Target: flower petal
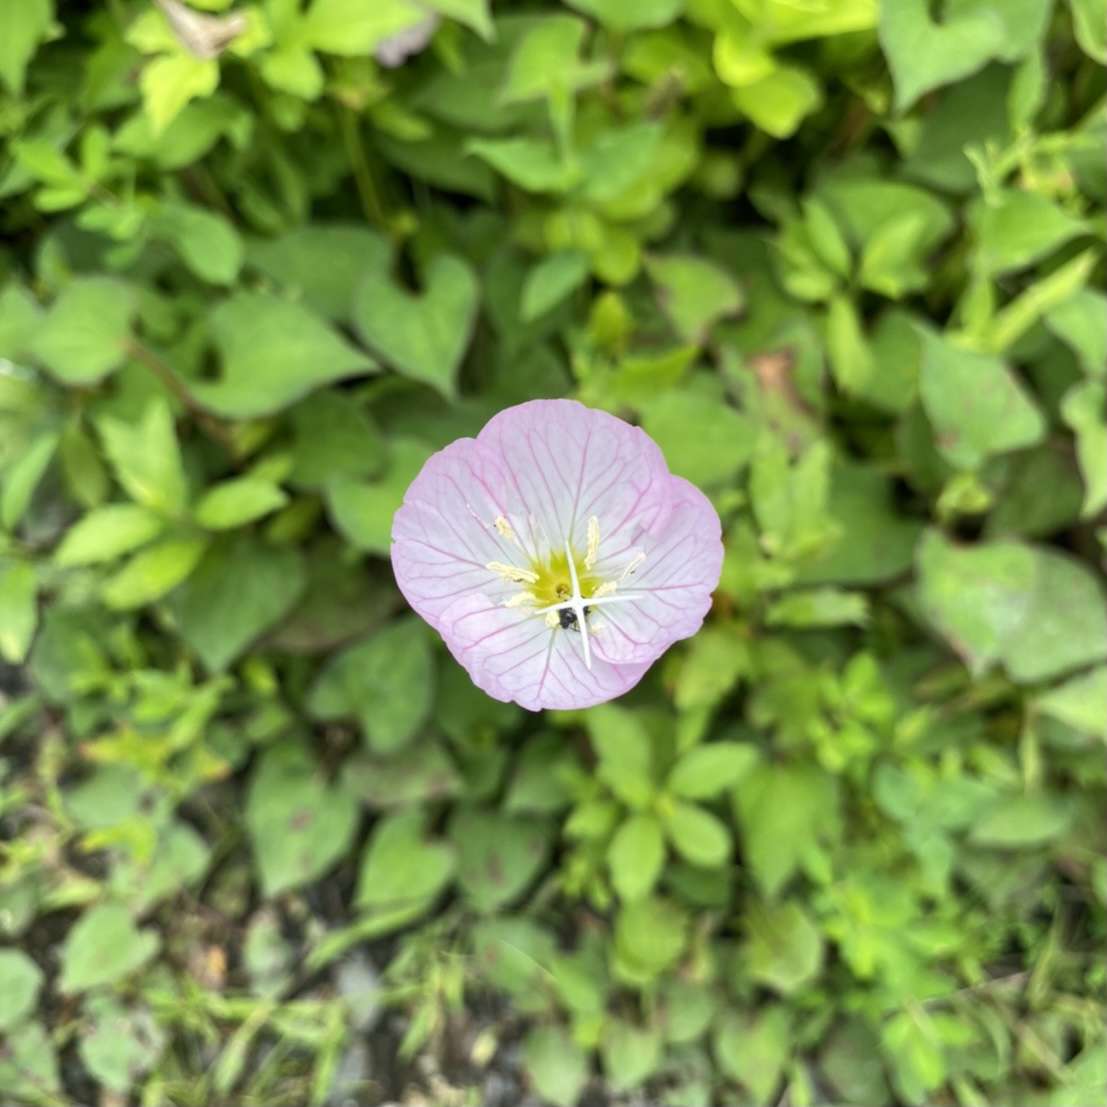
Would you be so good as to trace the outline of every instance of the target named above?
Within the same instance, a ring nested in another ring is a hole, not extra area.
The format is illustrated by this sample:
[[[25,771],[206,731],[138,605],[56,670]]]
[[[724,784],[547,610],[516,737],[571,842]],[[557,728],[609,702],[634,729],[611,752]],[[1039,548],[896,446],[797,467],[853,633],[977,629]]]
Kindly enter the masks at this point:
[[[598,628],[593,635],[593,651],[602,659],[616,664],[651,663],[674,642],[697,632],[711,606],[711,595],[718,583],[723,559],[720,519],[706,496],[684,478],[670,477],[674,505],[661,535],[647,537],[640,545],[646,558],[618,589],[616,595],[637,597],[631,602],[598,606],[590,617]],[[619,563],[630,555],[630,549],[616,549],[600,558],[596,568],[602,575],[614,576]]]
[[[585,665],[579,633],[547,626],[541,618],[499,605],[475,594],[460,597],[443,613],[441,630],[450,650],[478,686],[494,699],[513,701],[530,710],[586,708],[623,694],[640,681],[649,664],[614,665],[594,658],[591,671]]]
[[[481,431],[477,440],[501,457],[515,493],[512,503],[525,519],[526,538],[536,545],[561,550],[567,538],[582,553],[586,547],[588,519],[597,516],[604,539],[620,538],[630,531],[660,527],[670,507],[669,472],[659,447],[641,430],[609,414],[569,400],[537,400],[512,407],[496,415]]]

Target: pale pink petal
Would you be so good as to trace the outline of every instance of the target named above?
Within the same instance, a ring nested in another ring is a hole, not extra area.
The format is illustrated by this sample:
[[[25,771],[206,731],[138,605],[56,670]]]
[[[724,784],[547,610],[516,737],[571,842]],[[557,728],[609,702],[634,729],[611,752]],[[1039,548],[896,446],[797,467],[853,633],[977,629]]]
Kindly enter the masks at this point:
[[[639,566],[619,586],[616,594],[635,597],[634,601],[600,606],[594,615],[593,649],[598,656],[612,663],[651,663],[674,642],[696,633],[711,606],[711,595],[719,580],[723,556],[720,519],[704,493],[682,478],[672,476],[673,508],[662,534],[646,536],[637,546],[645,556]],[[601,575],[615,577],[633,549],[617,547],[609,552],[601,545],[602,555],[595,566]]]

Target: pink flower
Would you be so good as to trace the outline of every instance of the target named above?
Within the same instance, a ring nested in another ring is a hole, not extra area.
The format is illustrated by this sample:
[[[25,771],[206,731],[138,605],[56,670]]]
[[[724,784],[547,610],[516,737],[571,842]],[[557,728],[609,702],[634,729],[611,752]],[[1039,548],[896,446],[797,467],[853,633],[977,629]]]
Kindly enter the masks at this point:
[[[430,458],[409,488],[392,524],[392,563],[398,585],[411,606],[440,633],[454,656],[487,695],[531,709],[588,707],[626,693],[672,643],[696,633],[710,607],[723,556],[719,517],[705,496],[689,482],[670,474],[659,447],[642,431],[609,414],[566,400],[535,400],[496,414],[475,439],[459,439]]]

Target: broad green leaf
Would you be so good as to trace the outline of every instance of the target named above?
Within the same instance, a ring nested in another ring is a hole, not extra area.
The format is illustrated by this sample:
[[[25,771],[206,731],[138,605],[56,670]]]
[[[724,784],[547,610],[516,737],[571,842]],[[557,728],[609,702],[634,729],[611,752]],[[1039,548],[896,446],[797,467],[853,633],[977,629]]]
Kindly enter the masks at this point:
[[[268,293],[241,291],[217,306],[208,320],[210,332],[221,357],[221,374],[216,381],[192,383],[191,390],[198,401],[216,413],[233,418],[252,418],[277,412],[324,384],[377,371],[376,364],[305,307]]]
[[[126,907],[120,904],[104,903],[85,911],[70,929],[61,948],[61,972],[58,988],[62,994],[68,995],[118,981],[135,972],[154,956],[161,943],[154,929],[138,930]]]
[[[703,344],[707,339],[712,325],[721,318],[738,313],[743,303],[741,290],[731,277],[717,265],[691,255],[648,256],[645,266],[657,289],[658,300],[682,340]]]
[[[559,1026],[548,1026],[532,1029],[523,1044],[523,1065],[539,1095],[555,1107],[574,1107],[587,1081],[589,1066],[587,1053]]]
[[[370,482],[340,477],[329,482],[325,491],[328,511],[336,529],[356,548],[387,557],[391,547],[391,530],[393,516],[402,503],[405,492],[433,451],[417,439],[398,436],[389,441],[389,466],[377,481]]]
[[[180,48],[177,52],[156,57],[146,62],[139,79],[144,104],[154,135],[162,134],[191,100],[210,96],[219,85],[219,65],[212,58],[199,58]]]
[[[245,811],[245,824],[255,852],[262,894],[267,898],[320,877],[345,853],[356,831],[358,811],[355,799],[341,787],[328,785],[312,755],[299,743],[285,742],[265,750],[255,767],[249,787]]]
[[[752,745],[731,741],[714,741],[692,748],[681,756],[670,772],[666,785],[674,794],[689,799],[702,799],[714,797],[732,786],[755,765],[757,758],[756,750]]]
[[[1086,54],[1103,65],[1107,65],[1107,2],[1103,0],[1070,0],[1074,28],[1077,41]]]
[[[948,542],[938,532],[930,531],[923,540],[918,551],[919,597],[923,610],[974,673],[981,673],[1002,656],[1013,633],[1027,617],[1032,605],[1038,566],[1031,548],[1013,542],[999,542],[971,547],[960,547]]]
[[[748,462],[753,452],[755,432],[750,420],[720,399],[714,399],[701,392],[681,389],[664,393],[644,407],[643,427],[661,448],[673,472],[699,485],[720,484],[729,479]]]
[[[5,1047],[0,1056],[0,1084],[10,1096],[23,1098],[25,1102],[42,1102],[44,1094],[59,1102],[64,1102],[60,1094],[61,1087],[58,1062],[51,1040],[38,1022],[25,1022],[5,1035]]]
[[[106,277],[83,277],[74,279],[62,292],[41,320],[28,348],[30,353],[63,383],[76,386],[94,384],[118,367],[126,357],[132,317],[136,308],[132,290],[121,281]]]
[[[835,588],[826,587],[793,591],[773,601],[766,612],[765,621],[768,626],[825,627],[845,625],[863,625],[868,621],[869,607],[867,597],[860,593],[848,592]]]
[[[756,1015],[729,1013],[716,1027],[713,1037],[714,1055],[723,1073],[748,1088],[757,1104],[772,1102],[772,1095],[779,1082],[792,1047],[790,1012],[782,1006],[775,1005],[759,1011]]]
[[[43,975],[37,964],[23,952],[17,949],[0,948],[0,1033],[9,1031],[25,1018],[34,1008],[43,979]]]
[[[0,6],[0,78],[11,93],[18,95],[23,92],[25,74],[28,64],[39,45],[47,36],[53,23],[54,9],[53,0],[20,0],[16,3],[6,3]]]
[[[327,390],[315,394],[296,406],[290,414],[294,434],[290,483],[310,488],[326,487],[333,480],[376,476],[387,465],[388,452],[381,431],[363,407],[346,394],[335,390]]]
[[[1107,741],[1107,666],[1101,666],[1072,677],[1061,684],[1039,695],[1034,702],[1038,710],[1076,729],[1101,738]]]
[[[1081,514],[1085,517],[1093,517],[1107,505],[1107,385],[1098,381],[1088,381],[1071,389],[1064,398],[1061,411],[1065,422],[1075,433],[1077,456],[1085,488],[1084,502]]]
[[[664,837],[661,825],[655,816],[648,814],[634,814],[627,818],[615,833],[607,852],[607,859],[613,886],[622,900],[632,900],[650,894],[660,875],[665,855]]]
[[[191,271],[202,279],[215,284],[228,285],[235,281],[243,262],[244,250],[241,238],[230,222],[220,214],[192,204],[164,200],[155,211],[151,224],[153,233],[171,244]]]
[[[934,428],[937,447],[950,464],[964,468],[976,468],[989,456],[1028,446],[1040,441],[1046,429],[1042,415],[1008,368],[998,359],[959,347],[947,338],[924,330],[924,350],[920,373],[920,392],[923,405]]]
[[[35,491],[54,457],[58,443],[57,432],[47,431],[37,435],[23,452],[14,460],[3,474],[3,483],[0,492],[0,528],[11,531],[15,529],[30,506]]]
[[[1046,325],[1072,349],[1079,359],[1084,370],[1090,376],[1107,376],[1107,296],[1091,289],[1083,289],[1050,310],[1045,317]]]
[[[175,517],[183,514],[188,496],[187,484],[176,435],[172,413],[167,402],[159,398],[150,402],[139,419],[132,422],[125,422],[113,416],[102,416],[97,425],[107,455],[117,479],[128,495],[140,505],[160,514]]]
[[[27,561],[7,559],[0,554],[0,660],[12,664],[20,664],[25,660],[37,627],[38,617],[36,602],[38,583],[34,565]]]
[[[737,107],[760,128],[776,139],[785,139],[795,133],[806,116],[817,110],[824,101],[821,86],[808,70],[789,65],[777,65],[770,73],[756,81],[732,90],[732,98]]]
[[[692,864],[704,867],[717,867],[727,860],[731,847],[730,836],[724,822],[697,804],[676,800],[664,811],[665,830],[676,851]]]
[[[942,1044],[932,1019],[922,1005],[914,1004],[911,1010],[896,1014],[885,1024],[881,1036],[881,1044],[888,1061],[891,1078],[905,1100],[912,1104],[923,1104],[946,1080],[947,1067]]]
[[[977,844],[1000,848],[1021,848],[1042,844],[1063,834],[1071,824],[1074,813],[1071,804],[1058,797],[1038,794],[1003,797],[983,813],[970,832],[970,839]]]
[[[284,506],[289,501],[287,496],[275,483],[262,479],[248,476],[227,480],[211,487],[198,501],[195,508],[195,518],[200,525],[210,530],[221,530],[235,528],[256,520]]]
[[[648,982],[674,964],[685,949],[689,919],[684,910],[672,901],[653,896],[632,901],[620,908],[615,925],[615,939],[619,970],[637,982]]]
[[[376,0],[371,5],[358,0],[312,0],[306,14],[301,33],[305,43],[318,50],[339,55],[362,56],[369,54],[385,39],[421,21],[425,15],[420,7],[409,0]]]
[[[590,268],[587,256],[575,251],[568,250],[551,254],[535,265],[528,274],[523,288],[520,306],[523,320],[529,323],[545,314],[578,288],[587,278]]]
[[[745,644],[733,628],[720,625],[707,625],[692,639],[676,676],[674,702],[681,711],[712,707],[725,697],[749,670],[749,655]]]
[[[737,815],[742,834],[742,850],[757,882],[766,895],[774,897],[792,876],[806,855],[817,846],[821,838],[836,834],[839,802],[837,784],[831,776],[813,765],[761,764],[741,777],[734,790]]]
[[[532,818],[518,818],[491,811],[459,809],[450,820],[449,835],[457,854],[457,875],[460,886],[472,908],[480,913],[490,913],[516,899],[545,865],[552,843],[552,836],[546,822]]]
[[[625,0],[568,0],[572,7],[595,18],[600,24],[614,31],[623,33],[667,26],[680,15],[685,6],[686,0],[640,0],[631,4]]]
[[[466,152],[479,158],[514,184],[532,193],[559,193],[567,191],[580,179],[581,169],[578,164],[563,157],[551,141],[523,137],[473,139],[466,144]]]
[[[894,3],[880,5],[879,38],[894,79],[896,107],[901,111],[909,107],[924,93],[972,74],[1004,49],[1006,41],[1006,25],[995,8],[979,6],[935,23],[927,0],[898,0]]]
[[[143,1008],[125,1008],[112,997],[98,996],[89,1000],[84,1013],[89,1025],[79,1039],[79,1052],[82,1062],[95,1079],[116,1094],[125,1095],[156,1063],[166,1041],[166,1034],[150,1010]]]
[[[195,651],[208,671],[219,672],[231,665],[255,640],[287,615],[303,591],[305,579],[302,557],[295,548],[269,546],[246,534],[214,542],[189,578],[173,595],[169,604],[182,640]]]
[[[394,623],[337,654],[320,675],[309,696],[309,708],[317,718],[328,720],[352,716],[357,718],[368,745],[379,754],[397,750],[413,738],[427,719],[433,704],[434,682],[434,663],[426,630],[420,620],[409,618]]]
[[[665,1035],[668,1042],[681,1043],[695,1041],[707,1030],[717,1010],[718,998],[709,985],[683,979],[677,975],[669,979],[663,993],[662,1005]]]
[[[451,880],[455,866],[454,853],[450,847],[440,842],[429,842],[425,836],[426,817],[422,811],[414,809],[385,817],[375,828],[362,860],[355,903],[360,909],[383,914],[388,913],[406,922],[423,914]]]
[[[468,345],[475,320],[479,295],[479,285],[469,266],[457,256],[439,253],[426,268],[421,292],[415,296],[397,285],[392,273],[391,251],[386,241],[378,239],[373,249],[365,254],[362,276],[354,294],[353,318],[359,334],[388,364],[404,375],[432,386],[448,400],[456,396],[456,373]]]
[[[407,747],[386,757],[358,755],[345,764],[344,785],[371,808],[384,809],[400,808],[419,802],[446,799],[456,795],[462,790],[462,781],[455,764],[438,743],[424,742]]]
[[[1041,193],[1018,189],[1009,189],[988,200],[979,200],[971,207],[969,217],[978,240],[980,263],[988,274],[1000,275],[1032,265],[1087,229],[1085,221],[1070,214],[1058,204]]]
[[[783,994],[790,994],[811,981],[820,971],[823,958],[823,944],[819,931],[807,912],[795,901],[770,904],[751,904],[746,915],[747,939],[744,948],[745,959],[750,973],[755,979]]]
[[[105,562],[143,546],[161,533],[165,524],[161,517],[148,509],[137,504],[116,503],[94,508],[67,531],[54,556],[55,563],[60,567],[67,568]]]
[[[101,596],[107,607],[126,610],[155,602],[174,589],[189,576],[203,555],[207,544],[204,539],[191,537],[175,538],[167,537],[135,554],[123,567],[106,581],[101,590]]]
[[[599,759],[598,776],[624,802],[635,808],[643,808],[654,790],[652,745],[649,734],[638,717],[628,709],[612,704],[603,704],[590,710],[586,720],[591,740]]]
[[[653,1027],[640,1027],[621,1019],[615,1019],[606,1023],[601,1042],[601,1056],[607,1085],[615,1093],[625,1092],[640,1086],[658,1069],[662,1058],[662,1042],[660,1032]]]

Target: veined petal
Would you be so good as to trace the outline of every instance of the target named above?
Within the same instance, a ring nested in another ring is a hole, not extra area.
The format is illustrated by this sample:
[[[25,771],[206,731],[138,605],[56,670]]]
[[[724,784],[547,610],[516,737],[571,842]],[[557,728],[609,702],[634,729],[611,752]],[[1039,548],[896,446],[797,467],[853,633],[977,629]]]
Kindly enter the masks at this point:
[[[580,634],[548,627],[542,619],[493,603],[477,594],[462,595],[443,613],[441,630],[450,650],[478,686],[495,699],[515,702],[530,710],[584,708],[620,696],[638,683],[649,664],[614,664],[594,659],[591,670],[585,665]]]
[[[524,526],[528,540],[561,550],[566,540],[583,553],[587,546],[588,520],[597,517],[604,540],[624,538],[628,533],[660,526],[670,507],[669,472],[659,447],[641,430],[605,412],[591,409],[573,400],[534,400],[494,415],[477,439],[502,459],[518,503],[530,516]]]
[[[595,613],[597,629],[592,638],[594,653],[612,663],[651,663],[674,642],[696,633],[711,606],[711,595],[719,580],[723,556],[720,521],[711,503],[701,491],[683,478],[670,477],[674,504],[662,533],[648,536],[639,546],[645,555],[635,571],[620,584],[616,594],[635,598],[628,602],[600,606]],[[633,555],[632,547],[613,550],[596,564],[600,574],[614,575],[620,563]]]

